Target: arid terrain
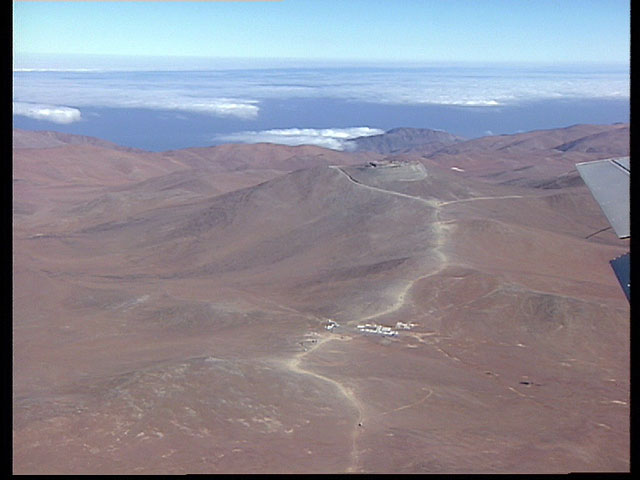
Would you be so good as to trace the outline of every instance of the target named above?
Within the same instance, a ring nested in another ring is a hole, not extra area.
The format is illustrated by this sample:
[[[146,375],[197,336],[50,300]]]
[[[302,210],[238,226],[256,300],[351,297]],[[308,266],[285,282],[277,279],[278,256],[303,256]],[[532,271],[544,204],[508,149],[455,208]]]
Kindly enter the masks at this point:
[[[575,471],[628,471],[630,458],[629,411],[629,305],[608,262],[629,249],[629,241],[618,239],[574,167],[577,162],[629,155],[629,124],[588,125],[472,139],[400,129],[357,142],[357,151],[343,152],[308,146],[232,144],[155,153],[121,147],[98,139],[46,132],[13,131],[13,473],[89,474],[276,473],[559,473]]]

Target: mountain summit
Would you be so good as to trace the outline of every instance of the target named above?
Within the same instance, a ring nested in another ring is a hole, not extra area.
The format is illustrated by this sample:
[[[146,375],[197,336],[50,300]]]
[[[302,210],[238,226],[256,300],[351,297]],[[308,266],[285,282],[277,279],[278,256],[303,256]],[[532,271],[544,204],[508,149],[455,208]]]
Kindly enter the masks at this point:
[[[384,154],[390,154],[412,152],[430,153],[446,146],[465,141],[465,139],[447,132],[440,130],[401,127],[392,129],[382,134],[370,136],[359,137],[350,141],[355,144],[357,151],[369,151]]]

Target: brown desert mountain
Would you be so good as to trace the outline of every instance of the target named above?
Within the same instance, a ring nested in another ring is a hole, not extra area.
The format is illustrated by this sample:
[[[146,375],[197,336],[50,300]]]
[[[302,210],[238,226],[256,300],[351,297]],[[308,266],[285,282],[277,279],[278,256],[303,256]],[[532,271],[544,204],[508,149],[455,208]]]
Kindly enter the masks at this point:
[[[464,141],[464,138],[439,130],[411,128],[394,128],[382,134],[355,138],[350,142],[356,146],[356,151],[371,151],[383,154],[402,153],[414,151],[419,151],[424,154],[425,153],[436,151],[449,145]]]
[[[628,250],[628,241],[618,239],[574,168],[576,162],[628,154],[628,125],[580,126],[459,142],[428,154],[409,148],[401,153],[338,152],[310,146],[230,145],[155,153],[125,150],[89,140],[50,145],[51,133],[29,132],[14,149],[13,300],[13,463],[15,473],[102,474],[149,473],[548,473],[629,470],[629,305],[607,261]]]
[[[484,137],[449,146],[427,155],[424,159],[426,165],[433,165],[455,167],[464,170],[463,177],[468,175],[493,183],[529,186],[538,186],[542,183],[556,180],[559,176],[574,173],[576,163],[596,159],[629,155],[629,124],[615,124],[613,125],[576,125],[566,128],[535,131],[519,134]]]
[[[14,128],[12,141],[14,149],[31,148],[46,148],[63,146],[68,145],[92,145],[117,150],[142,152],[142,150],[121,146],[114,143],[103,140],[93,137],[79,135],[75,135],[52,131],[31,131]]]

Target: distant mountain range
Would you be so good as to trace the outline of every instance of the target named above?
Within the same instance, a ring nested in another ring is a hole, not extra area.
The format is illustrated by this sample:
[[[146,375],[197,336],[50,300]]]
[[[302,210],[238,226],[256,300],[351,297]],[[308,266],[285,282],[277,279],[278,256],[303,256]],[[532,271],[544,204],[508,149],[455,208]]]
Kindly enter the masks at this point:
[[[70,134],[53,131],[32,131],[14,128],[13,131],[13,149],[28,148],[46,148],[57,147],[65,145],[93,145],[111,149],[129,151],[140,151],[142,150],[122,146],[98,138],[87,136]]]
[[[350,141],[357,146],[356,151],[368,151],[385,154],[415,152],[428,153],[438,150],[449,145],[465,141],[463,137],[457,136],[444,131],[418,128],[394,128],[382,134],[370,136],[360,137]]]

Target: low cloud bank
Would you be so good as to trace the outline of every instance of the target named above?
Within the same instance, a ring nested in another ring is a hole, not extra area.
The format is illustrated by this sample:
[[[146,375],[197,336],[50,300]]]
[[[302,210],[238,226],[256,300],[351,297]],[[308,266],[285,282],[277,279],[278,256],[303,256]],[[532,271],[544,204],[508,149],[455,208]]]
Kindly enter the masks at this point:
[[[221,98],[223,99],[207,99],[204,101],[178,101],[174,103],[160,103],[156,104],[152,102],[142,103],[139,106],[143,108],[150,108],[180,110],[186,112],[201,113],[224,117],[236,117],[241,119],[250,120],[257,118],[259,111],[258,102],[250,100],[240,100]]]
[[[246,131],[225,135],[217,136],[215,140],[233,143],[274,143],[294,146],[299,145],[314,145],[335,150],[349,150],[353,148],[353,144],[349,141],[358,137],[375,135],[385,133],[380,129],[368,127],[351,127],[349,128],[335,128],[321,129],[305,128],[275,129],[259,131]]]
[[[28,71],[24,68],[14,71],[14,101],[35,104],[54,105],[71,104],[78,108],[87,107],[139,108],[197,113],[253,121],[260,116],[262,103],[269,100],[289,100],[299,98],[327,98],[376,104],[407,105],[440,105],[470,108],[496,108],[547,99],[629,99],[629,69],[619,68],[610,69],[579,67],[506,67],[434,66],[419,68],[391,68],[351,69],[319,68],[261,69],[186,71],[97,72],[88,70],[62,71]]]
[[[69,107],[40,104],[33,104],[22,102],[13,102],[13,114],[24,116],[38,120],[42,120],[60,124],[68,124],[82,120],[81,113],[78,109]]]
[[[55,105],[68,102],[79,108],[86,107],[132,108],[158,110],[171,110],[189,113],[197,113],[221,117],[232,117],[244,120],[252,120],[258,117],[260,108],[258,100],[244,97],[238,90],[222,89],[208,78],[191,78],[187,75],[173,75],[154,72],[135,75],[129,72],[94,73],[90,72],[14,72],[14,103],[30,105],[38,104],[46,106]],[[34,110],[21,107],[21,112]]]

